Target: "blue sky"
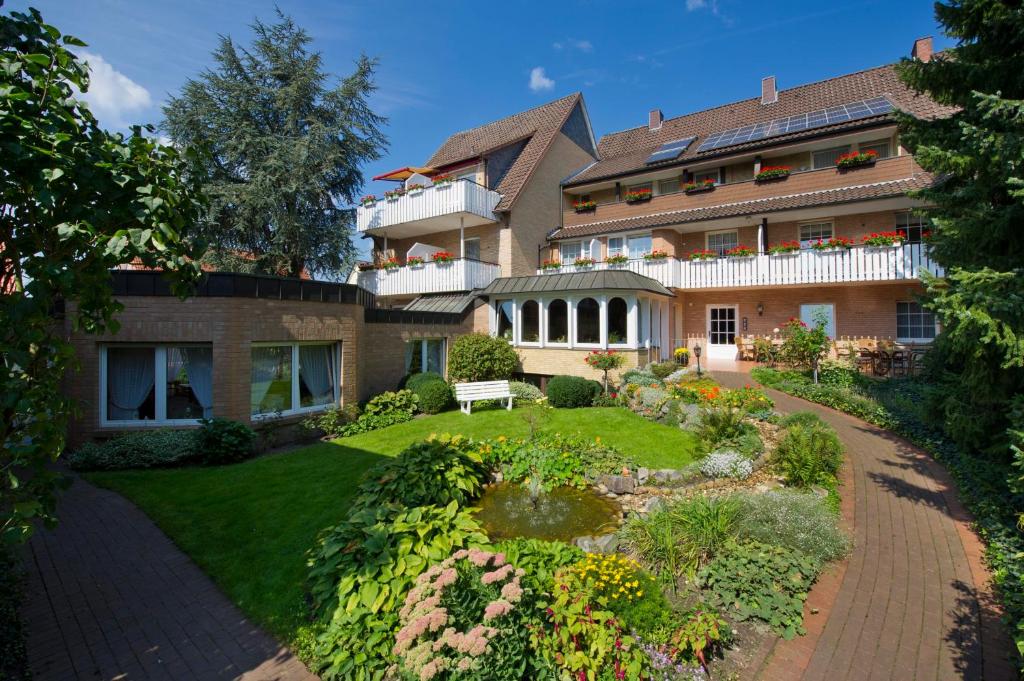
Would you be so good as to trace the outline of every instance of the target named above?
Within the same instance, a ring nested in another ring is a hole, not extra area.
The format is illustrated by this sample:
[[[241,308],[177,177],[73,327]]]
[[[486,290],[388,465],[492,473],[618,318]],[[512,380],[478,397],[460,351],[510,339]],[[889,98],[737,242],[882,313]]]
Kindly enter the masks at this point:
[[[346,75],[360,52],[380,58],[375,108],[390,119],[385,129],[391,144],[383,159],[364,169],[367,178],[389,169],[424,162],[447,135],[582,90],[597,136],[646,123],[648,110],[660,107],[667,118],[758,94],[762,76],[776,75],[781,89],[897,60],[908,53],[916,37],[934,34],[937,50],[952,44],[938,32],[930,0],[858,0],[800,1],[689,0],[633,5],[572,0],[560,2],[337,2],[330,0],[279,0],[278,5],[309,31],[330,72]],[[117,128],[136,122],[160,122],[162,101],[210,63],[219,33],[247,42],[253,17],[273,20],[274,2],[233,0],[57,0],[29,2],[9,0],[1,11],[39,6],[46,20],[86,41],[97,72],[93,106],[104,125]],[[368,183],[365,191],[380,193],[385,185]]]

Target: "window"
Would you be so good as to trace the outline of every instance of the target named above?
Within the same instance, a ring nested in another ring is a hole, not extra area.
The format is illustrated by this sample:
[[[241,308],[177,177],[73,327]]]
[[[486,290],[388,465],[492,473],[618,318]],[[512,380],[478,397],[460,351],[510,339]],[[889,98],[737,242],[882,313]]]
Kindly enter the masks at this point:
[[[812,152],[812,167],[816,169],[828,167],[836,165],[836,161],[839,156],[850,151],[850,146],[844,146]]]
[[[936,323],[934,313],[928,310],[923,309],[918,302],[897,302],[896,316],[897,320],[897,340],[904,342],[930,342],[936,337]]]
[[[547,342],[552,343],[568,343],[568,309],[566,301],[559,299],[555,299],[550,302],[547,307]]]
[[[540,338],[539,327],[540,318],[539,305],[535,300],[528,300],[523,303],[520,310],[522,326],[521,327],[521,342],[532,343],[539,342]]]
[[[800,320],[812,328],[816,326],[823,318],[825,322],[825,332],[829,339],[836,339],[834,304],[802,304],[800,307]]]
[[[721,172],[720,168],[706,170],[693,172],[693,182],[698,185],[704,182],[708,179],[710,179],[716,184],[722,184]]]
[[[560,244],[560,258],[562,263],[567,264],[573,264],[575,260],[581,257],[582,251],[582,246],[581,242],[578,241],[574,242],[565,242]]]
[[[630,258],[637,258],[641,257],[645,254],[650,253],[652,249],[652,238],[649,234],[647,235],[629,236],[627,242],[627,251]]]
[[[738,233],[735,231],[726,231],[722,232],[712,232],[707,234],[707,249],[715,251],[720,255],[724,255],[725,251],[734,248],[738,245]]]
[[[497,301],[496,305],[497,321],[497,337],[512,341],[513,338],[513,302],[508,299],[503,301]]]
[[[464,171],[457,174],[455,178],[457,180],[467,180],[476,183],[477,177],[477,173],[475,169],[472,170]]]
[[[594,298],[584,298],[577,303],[576,310],[576,343],[596,344],[600,342],[600,306]]]
[[[910,212],[896,213],[895,226],[896,231],[902,231],[906,234],[908,243],[921,243],[923,239],[923,234],[929,230],[930,226],[928,219],[924,217],[916,215]]]
[[[661,195],[675,193],[680,191],[680,181],[678,177],[665,180],[660,180],[658,183],[658,194]]]
[[[339,374],[337,345],[332,343],[303,344],[260,345],[252,347],[251,390],[251,414],[256,417],[275,414],[281,415],[321,409],[336,403],[339,398],[338,382]]]
[[[860,152],[875,151],[878,159],[890,157],[890,140],[878,140],[876,141],[858,144],[858,148]]]
[[[407,342],[405,352],[405,367],[407,375],[430,371],[445,376],[445,339],[415,339]]]
[[[480,260],[480,238],[468,238],[464,240],[464,248],[465,258],[473,260]]]
[[[823,222],[819,223],[808,223],[799,225],[799,238],[801,249],[809,249],[812,245],[820,240],[827,240],[833,238],[833,224],[830,222]]]
[[[608,343],[613,345],[624,344],[628,342],[627,332],[628,324],[628,307],[625,300],[615,296],[608,301]]]
[[[624,254],[624,241],[622,237],[609,237],[607,243],[607,256],[609,257]]]
[[[207,346],[111,346],[101,349],[101,422],[121,425],[190,422],[212,416],[212,348]]]

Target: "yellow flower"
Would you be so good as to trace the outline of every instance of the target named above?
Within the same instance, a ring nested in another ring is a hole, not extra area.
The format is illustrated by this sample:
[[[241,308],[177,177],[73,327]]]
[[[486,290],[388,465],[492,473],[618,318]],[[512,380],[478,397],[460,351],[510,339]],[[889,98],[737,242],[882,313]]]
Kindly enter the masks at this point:
[[[644,593],[643,591],[638,591],[636,595],[638,596],[636,597],[642,597]]]

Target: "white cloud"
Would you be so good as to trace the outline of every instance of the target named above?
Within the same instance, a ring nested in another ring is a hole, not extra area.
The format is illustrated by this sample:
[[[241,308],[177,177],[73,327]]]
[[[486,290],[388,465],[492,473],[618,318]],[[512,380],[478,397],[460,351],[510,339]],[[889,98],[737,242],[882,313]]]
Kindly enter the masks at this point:
[[[553,89],[555,85],[555,81],[547,77],[543,67],[538,66],[532,69],[530,73],[529,87],[532,92],[539,92]]]
[[[707,0],[686,0],[686,9],[689,11],[693,11],[707,7]]]
[[[593,44],[588,40],[580,40],[571,38],[564,41],[555,42],[552,46],[555,50],[572,49],[585,53],[589,53],[593,51]]]
[[[90,82],[88,91],[82,94],[82,98],[88,103],[95,116],[106,126],[116,128],[124,128],[137,121],[129,121],[128,116],[139,112],[152,106],[152,99],[148,90],[118,71],[101,56],[83,51],[78,54],[90,66]]]

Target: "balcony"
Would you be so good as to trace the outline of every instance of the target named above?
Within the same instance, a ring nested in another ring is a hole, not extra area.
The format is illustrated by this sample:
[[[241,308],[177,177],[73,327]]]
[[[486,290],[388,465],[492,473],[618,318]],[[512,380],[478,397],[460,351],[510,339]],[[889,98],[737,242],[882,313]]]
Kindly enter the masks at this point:
[[[395,238],[400,238],[492,223],[497,221],[493,211],[501,198],[500,194],[468,180],[456,180],[451,182],[410,191],[402,196],[390,199],[381,199],[371,205],[357,208],[357,228],[360,233],[380,234]]]
[[[463,291],[485,287],[500,275],[500,266],[493,263],[467,259],[457,259],[447,263],[438,263],[428,262],[418,266],[406,266],[393,269],[376,269],[357,273],[357,283],[361,287],[378,296],[394,296]]]
[[[558,270],[538,270],[538,273],[572,272],[613,268],[629,269],[657,280],[665,286],[688,290],[819,284],[837,284],[857,282],[915,280],[920,278],[919,271],[923,269],[937,276],[943,276],[944,270],[931,260],[924,245],[917,243],[885,248],[858,247],[832,252],[804,251],[783,255],[760,255],[738,258],[721,258],[703,261],[682,261],[674,259],[652,260],[633,260],[621,265],[596,264],[591,267],[564,266]]]

